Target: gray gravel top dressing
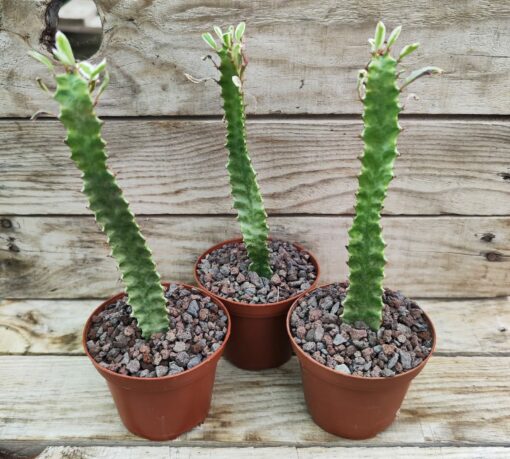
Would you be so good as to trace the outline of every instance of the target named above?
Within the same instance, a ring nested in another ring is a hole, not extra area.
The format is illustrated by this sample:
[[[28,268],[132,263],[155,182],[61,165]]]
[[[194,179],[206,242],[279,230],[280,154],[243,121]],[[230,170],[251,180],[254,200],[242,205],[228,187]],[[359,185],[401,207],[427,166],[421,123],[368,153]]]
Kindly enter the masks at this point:
[[[168,300],[169,331],[155,334],[148,340],[143,339],[136,320],[131,317],[131,308],[126,302],[126,297],[110,305],[97,315],[93,316],[91,326],[87,336],[87,348],[94,359],[100,366],[123,375],[152,378],[180,373],[197,365],[217,350],[221,345],[227,332],[227,316],[212,300],[195,289],[190,289],[172,283],[164,294]]]
[[[422,310],[417,304],[400,293],[385,289],[383,296],[384,305],[382,326],[376,333],[362,322],[358,322],[351,326],[342,322],[340,317],[343,311],[342,303],[345,298],[346,284],[331,284],[333,285],[314,290],[300,300],[291,317],[291,332],[296,343],[317,362],[332,369],[353,375],[369,377],[390,377],[407,371],[419,365],[430,353],[433,345],[431,332]]]
[[[197,272],[201,283],[211,292],[221,297],[240,302],[253,304],[274,303],[287,299],[310,288],[317,276],[316,268],[311,261],[309,254],[301,250],[291,243],[279,240],[271,240],[268,245],[270,254],[270,264],[274,275],[269,279],[260,276],[256,273],[248,270],[250,263],[244,243],[229,243],[213,251],[201,260]]]

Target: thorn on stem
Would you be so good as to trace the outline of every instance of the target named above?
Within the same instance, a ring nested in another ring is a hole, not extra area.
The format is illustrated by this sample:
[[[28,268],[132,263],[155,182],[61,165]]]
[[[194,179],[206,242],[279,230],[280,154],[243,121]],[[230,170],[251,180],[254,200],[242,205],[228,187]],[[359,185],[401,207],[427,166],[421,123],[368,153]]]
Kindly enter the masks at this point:
[[[49,116],[57,118],[57,115],[53,114],[53,113],[42,110],[40,110],[36,112],[31,116],[30,120],[35,120],[39,118],[40,116],[45,115],[49,115]]]
[[[195,84],[198,84],[206,82],[210,80],[212,80],[213,79],[209,77],[205,78],[197,78],[187,73],[184,73],[184,76],[191,82]]]

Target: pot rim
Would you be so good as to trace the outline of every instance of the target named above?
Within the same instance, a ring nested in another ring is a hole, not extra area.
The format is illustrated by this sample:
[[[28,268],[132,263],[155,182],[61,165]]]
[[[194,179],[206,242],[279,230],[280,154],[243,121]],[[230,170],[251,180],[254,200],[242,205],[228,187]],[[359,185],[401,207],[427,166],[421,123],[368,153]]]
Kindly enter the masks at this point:
[[[121,381],[142,381],[149,384],[164,381],[175,380],[180,377],[192,375],[195,370],[199,370],[209,362],[215,354],[222,353],[231,334],[231,317],[225,305],[217,298],[211,295],[205,290],[199,287],[190,285],[182,282],[161,282],[166,289],[173,283],[185,288],[198,290],[203,295],[210,298],[217,305],[221,308],[226,315],[228,320],[227,325],[227,332],[220,347],[197,365],[191,369],[186,369],[185,371],[171,375],[151,378],[146,378],[137,376],[123,375],[101,366],[96,362],[89,352],[86,345],[88,332],[90,328],[92,317],[113,302],[122,297],[127,295],[124,291],[110,297],[99,305],[89,316],[85,324],[82,334],[82,345],[86,355],[100,373],[105,373],[119,379]]]
[[[320,276],[320,266],[317,259],[313,253],[306,249],[299,243],[285,240],[285,242],[289,242],[303,252],[307,253],[310,257],[312,263],[315,267],[316,271],[316,278],[309,288],[304,291],[297,293],[286,299],[272,303],[246,303],[222,297],[222,296],[209,291],[202,283],[198,275],[198,271],[199,265],[202,259],[213,251],[225,245],[232,243],[243,243],[243,238],[241,237],[228,239],[216,244],[208,249],[199,256],[194,266],[193,275],[196,282],[200,289],[219,299],[237,306],[257,309],[282,306],[287,303],[292,303],[292,304],[302,296],[317,288]],[[269,237],[269,240],[278,239],[273,237]]]
[[[345,378],[351,381],[384,381],[397,380],[400,378],[408,377],[413,374],[421,372],[421,371],[432,355],[435,352],[437,341],[435,328],[430,318],[424,310],[420,307],[429,325],[433,340],[432,347],[429,354],[418,366],[397,375],[385,377],[366,377],[349,374],[337,371],[319,363],[311,357],[298,345],[294,342],[294,338],[291,332],[290,325],[291,316],[298,303],[305,295],[310,294],[315,290],[333,285],[335,283],[327,283],[329,284],[324,284],[306,293],[303,293],[300,297],[295,300],[289,309],[286,320],[286,328],[289,339],[290,339],[294,349],[299,358],[305,358],[309,363],[326,370],[328,374]]]

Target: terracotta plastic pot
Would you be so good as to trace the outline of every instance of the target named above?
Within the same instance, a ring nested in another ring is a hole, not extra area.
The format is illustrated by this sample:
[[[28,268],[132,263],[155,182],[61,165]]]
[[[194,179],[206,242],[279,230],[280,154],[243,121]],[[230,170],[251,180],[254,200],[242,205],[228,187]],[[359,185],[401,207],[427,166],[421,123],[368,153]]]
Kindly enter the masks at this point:
[[[416,368],[392,377],[364,377],[349,375],[329,368],[315,361],[296,344],[291,333],[290,324],[291,315],[299,300],[298,298],[288,312],[286,326],[289,339],[300,363],[304,394],[308,410],[316,424],[326,431],[338,436],[353,439],[366,439],[374,436],[392,424],[407,392],[411,382],[422,370],[435,350],[436,338],[434,327],[428,316],[424,314],[433,336],[433,346],[430,354]]]
[[[87,321],[84,329],[82,341],[86,353],[97,370],[106,380],[122,421],[128,430],[138,436],[157,441],[173,439],[204,421],[209,411],[217,363],[223,352],[231,331],[231,320],[228,312],[221,302],[214,298],[211,299],[224,311],[228,318],[227,334],[220,348],[210,356],[195,367],[178,374],[155,378],[144,378],[122,375],[104,368],[97,364],[88,351],[86,344],[88,331],[90,327],[92,317],[104,309],[105,307],[126,295],[121,293],[103,302],[91,315]],[[178,285],[191,289],[201,290],[179,282]],[[206,292],[200,291],[204,295],[209,296]]]
[[[211,252],[229,243],[239,243],[243,241],[240,237],[222,242],[212,247],[202,254],[195,265],[194,276],[197,283],[202,289],[223,302],[229,311],[232,319],[232,334],[225,351],[225,357],[237,367],[247,370],[260,370],[279,367],[290,359],[292,352],[285,329],[285,320],[287,311],[295,300],[304,293],[308,292],[316,287],[320,272],[317,260],[312,254],[297,243],[292,244],[310,255],[310,260],[316,269],[316,279],[309,289],[285,300],[274,303],[258,304],[251,304],[230,300],[222,297],[209,291],[201,282],[198,275],[198,267],[202,259]]]

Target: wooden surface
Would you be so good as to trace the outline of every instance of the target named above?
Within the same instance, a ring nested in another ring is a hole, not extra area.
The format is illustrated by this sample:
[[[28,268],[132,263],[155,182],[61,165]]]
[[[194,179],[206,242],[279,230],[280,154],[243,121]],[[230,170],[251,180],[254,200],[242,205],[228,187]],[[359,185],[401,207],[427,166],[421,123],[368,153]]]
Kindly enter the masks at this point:
[[[305,407],[297,362],[295,358],[279,369],[260,372],[247,372],[237,369],[224,360],[219,363],[211,410],[205,422],[172,442],[176,446],[239,445],[278,446],[341,446],[371,446],[462,445],[510,446],[509,397],[510,357],[490,356],[434,357],[413,384],[394,424],[375,438],[362,443],[339,438],[323,431],[311,421]],[[2,356],[0,360],[0,373],[3,389],[0,395],[0,436],[3,444],[10,447],[34,445],[41,446],[63,443],[73,445],[134,445],[148,443],[126,431],[119,419],[105,383],[84,356]]]
[[[508,295],[510,291],[510,219],[506,217],[460,217],[455,219],[439,217],[389,217],[382,220],[387,247],[386,286],[401,290],[410,296],[435,297],[486,297]],[[50,298],[105,297],[121,289],[113,257],[109,257],[105,239],[98,229],[92,217],[30,217],[6,217],[0,225],[0,267],[6,275],[0,277],[0,290],[6,292],[10,298]],[[194,216],[158,216],[138,219],[153,251],[155,260],[163,279],[191,281],[193,266],[199,255],[213,244],[239,233],[234,217]],[[322,271],[321,282],[337,281],[346,279],[346,256],[347,231],[351,223],[351,217],[312,216],[290,217],[277,216],[269,219],[272,234],[283,239],[300,242],[317,255]],[[489,233],[495,236],[489,243],[484,236]]]
[[[249,1],[220,1],[188,0],[168,1],[96,0],[103,23],[103,45],[96,58],[107,57],[112,76],[111,88],[105,95],[99,113],[118,116],[219,114],[219,88],[212,82],[197,86],[186,80],[185,71],[199,77],[215,76],[211,62],[202,62],[200,57],[209,52],[199,36],[216,24],[225,26],[243,19],[248,23],[248,53],[250,60],[246,90],[249,96],[249,112],[261,114],[297,113],[302,114],[359,113],[361,109],[355,93],[356,72],[369,61],[367,38],[372,36],[376,22],[382,18],[389,29],[403,22],[404,27],[398,46],[418,41],[423,43],[423,49],[406,61],[409,67],[436,65],[445,69],[445,77],[425,79],[414,85],[412,90],[421,96],[421,101],[407,104],[408,113],[507,114],[510,100],[508,88],[510,27],[510,4],[505,0],[467,0],[453,4],[439,0],[402,0],[350,2],[303,0],[297,2]],[[2,0],[0,48],[3,54],[0,75],[0,116],[28,116],[49,103],[33,84],[35,74],[44,75],[44,68],[25,55],[30,46],[41,49],[40,36],[46,25],[43,20],[49,0]]]
[[[396,163],[396,178],[391,184],[384,210],[386,214],[428,215],[445,214],[481,215],[510,215],[510,181],[504,179],[506,171],[510,173],[510,122],[481,120],[429,120],[406,118],[401,121],[404,131],[399,142],[400,157]],[[225,170],[224,127],[220,120],[110,120],[105,121],[104,132],[111,156],[110,164],[137,214],[212,214],[232,212],[227,175]],[[359,166],[357,157],[362,151],[360,121],[336,119],[290,120],[254,120],[248,124],[249,142],[268,211],[273,214],[352,214]],[[88,214],[85,197],[80,193],[80,177],[62,140],[66,134],[58,121],[33,121],[0,121],[0,141],[3,147],[0,165],[2,184],[0,191],[0,214]]]
[[[295,358],[281,368],[262,372],[244,372],[221,360],[218,369],[211,411],[205,423],[168,444],[173,447],[147,450],[148,443],[128,433],[121,424],[104,382],[80,351],[79,337],[85,317],[99,300],[75,301],[5,301],[0,304],[0,329],[11,330],[10,343],[26,343],[15,348],[0,340],[0,379],[3,383],[0,395],[0,450],[30,454],[40,452],[45,446],[72,445],[78,449],[51,448],[42,453],[42,458],[105,457],[141,457],[148,452],[173,458],[228,457],[238,451],[237,457],[264,457],[270,453],[279,457],[316,458],[337,457],[347,449],[353,457],[410,457],[434,457],[438,454],[458,458],[477,458],[506,457],[510,447],[510,357],[508,353],[510,321],[509,298],[486,300],[458,301],[420,300],[438,328],[438,353],[414,382],[395,423],[374,439],[358,442],[341,439],[325,433],[309,419],[303,398],[298,365]],[[109,445],[119,447],[113,450],[102,448]]]
[[[419,40],[424,46],[407,60],[409,68],[432,64],[445,69],[443,77],[422,79],[411,88],[421,99],[403,97],[404,111],[395,180],[391,183],[383,222],[388,261],[386,285],[418,298],[438,330],[438,353],[413,384],[395,425],[374,439],[358,443],[331,437],[311,422],[304,405],[297,362],[263,373],[244,372],[220,361],[210,417],[204,424],[163,447],[131,436],[121,424],[104,383],[81,352],[80,337],[85,318],[101,299],[121,289],[114,263],[80,193],[79,175],[68,157],[62,128],[52,119],[26,120],[36,109],[56,110],[35,85],[35,76],[47,76],[44,68],[26,56],[30,48],[46,51],[40,40],[48,28],[47,18],[57,14],[48,0],[0,0],[0,457],[39,457],[47,459],[138,458],[317,458],[510,458],[510,141],[510,53],[510,5],[507,0],[445,2],[438,0],[340,2],[336,0],[280,2],[269,1],[191,0],[162,1],[96,0],[103,27],[103,43],[94,60],[107,57],[112,82],[100,105],[113,168],[147,236],[164,279],[189,280],[195,258],[212,244],[238,233],[228,193],[218,86],[212,81],[197,85],[186,80],[185,72],[201,78],[215,75],[212,65],[199,59],[208,52],[199,35],[216,24],[222,25],[247,20],[249,65],[246,85],[249,143],[267,206],[273,235],[301,242],[319,256],[323,282],[346,279],[346,234],[351,221],[361,142],[360,105],[355,93],[356,72],[368,62],[367,40],[380,18],[390,28],[403,21],[401,44]]]
[[[468,458],[489,459],[507,459],[510,454],[510,448],[506,447],[403,447],[388,448],[380,447],[357,447],[269,447],[255,448],[251,447],[235,448],[220,447],[216,448],[184,447],[180,448],[164,446],[140,447],[49,447],[37,459],[93,459],[101,457],[112,459],[135,459],[148,456],[152,459],[237,459],[241,457],[251,459],[272,459],[276,458],[289,459],[336,459],[346,457],[354,459],[387,459],[389,454],[395,459],[426,458],[464,459]]]

